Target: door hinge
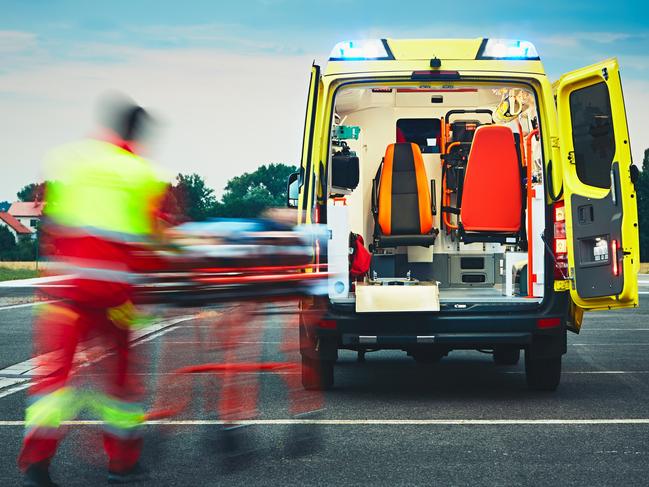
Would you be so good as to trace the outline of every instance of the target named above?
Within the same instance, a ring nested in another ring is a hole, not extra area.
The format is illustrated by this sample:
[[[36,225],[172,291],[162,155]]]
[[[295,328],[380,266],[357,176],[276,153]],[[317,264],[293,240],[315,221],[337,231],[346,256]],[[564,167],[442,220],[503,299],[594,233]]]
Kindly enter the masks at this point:
[[[602,70],[602,76],[604,77],[605,81],[608,81],[609,77],[609,75],[607,67],[603,67]]]
[[[568,154],[568,160],[570,164],[575,164],[575,152],[573,151],[569,151]]]

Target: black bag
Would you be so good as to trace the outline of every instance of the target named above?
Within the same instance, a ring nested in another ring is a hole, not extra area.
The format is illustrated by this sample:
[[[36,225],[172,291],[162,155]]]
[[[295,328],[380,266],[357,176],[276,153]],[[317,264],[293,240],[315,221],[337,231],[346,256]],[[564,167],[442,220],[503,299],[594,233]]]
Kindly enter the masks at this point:
[[[354,152],[350,150],[347,144],[343,143],[342,149],[332,155],[332,186],[338,188],[344,188],[349,190],[353,190],[358,186],[359,180],[359,159]]]

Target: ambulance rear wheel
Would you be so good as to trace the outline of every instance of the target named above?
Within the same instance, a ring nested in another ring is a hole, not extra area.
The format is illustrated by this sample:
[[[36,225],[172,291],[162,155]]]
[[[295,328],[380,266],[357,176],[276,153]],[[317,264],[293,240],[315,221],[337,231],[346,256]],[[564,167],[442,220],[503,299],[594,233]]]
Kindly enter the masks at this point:
[[[555,391],[560,383],[561,371],[561,356],[548,358],[536,359],[531,358],[529,352],[525,353],[525,362],[526,378],[527,384],[530,389],[541,391]]]
[[[307,390],[328,390],[333,386],[334,380],[334,361],[315,359],[303,355],[302,360],[301,375],[303,387]]]

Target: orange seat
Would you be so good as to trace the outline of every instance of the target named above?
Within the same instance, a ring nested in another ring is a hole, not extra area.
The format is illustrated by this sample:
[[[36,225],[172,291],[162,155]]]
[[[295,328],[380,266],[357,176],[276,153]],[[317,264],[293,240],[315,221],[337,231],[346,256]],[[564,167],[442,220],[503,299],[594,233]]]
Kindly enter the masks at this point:
[[[433,227],[433,211],[431,207],[431,194],[421,152],[419,146],[413,143],[397,143],[388,145],[382,165],[375,211],[376,219],[375,239],[378,246],[387,247],[402,245],[417,245],[428,246],[433,244],[436,236]]]
[[[516,234],[521,230],[522,220],[522,191],[521,168],[517,152],[515,138],[510,127],[497,125],[486,125],[477,128],[467,162],[460,212],[461,227],[464,232],[484,232],[494,234]]]

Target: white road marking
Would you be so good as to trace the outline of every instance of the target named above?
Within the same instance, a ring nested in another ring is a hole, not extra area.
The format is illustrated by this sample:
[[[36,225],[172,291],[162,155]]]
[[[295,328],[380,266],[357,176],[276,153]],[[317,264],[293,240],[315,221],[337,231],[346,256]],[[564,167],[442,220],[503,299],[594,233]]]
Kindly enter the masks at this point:
[[[37,301],[29,303],[25,303],[0,307],[0,311],[27,307],[38,306],[46,304],[55,303],[61,301],[59,300],[53,300],[49,301]]]
[[[587,343],[571,343],[568,345],[575,346],[587,346],[585,347],[594,346],[618,346],[622,347],[629,346],[638,346],[649,347],[649,343],[641,343],[635,342],[637,343],[591,343],[593,344]]]
[[[40,375],[32,372],[37,368],[38,356],[26,361],[12,365],[0,370],[0,374],[25,374],[26,378],[14,377],[0,379],[0,399],[23,390],[29,387],[29,380],[32,375]],[[157,323],[150,326],[135,333],[131,341],[136,346],[156,338],[174,329],[174,326],[181,323],[195,318],[195,315],[186,315]],[[102,359],[111,352],[107,352],[97,357],[93,360],[83,364],[79,367],[85,367]],[[78,353],[93,348],[89,345],[87,349],[78,348]]]
[[[592,331],[649,331],[649,328],[589,328],[588,330],[589,334]]]
[[[589,425],[634,425],[649,424],[649,418],[563,419],[301,419],[288,418],[284,419],[248,420],[234,421],[212,420],[163,420],[147,421],[146,424],[153,425],[168,425],[185,426],[233,424],[242,425],[282,425],[303,424],[326,425],[454,425],[462,426],[466,425],[470,426],[491,425]],[[104,421],[94,420],[74,420],[61,423],[67,426],[88,426],[103,425]],[[24,426],[25,422],[20,420],[2,420],[0,425],[5,427],[18,426]]]
[[[67,275],[56,275],[54,276],[33,278],[16,280],[0,281],[0,288],[12,288],[35,287],[61,287],[61,285],[57,285],[49,286],[53,283],[68,280],[73,276]]]

